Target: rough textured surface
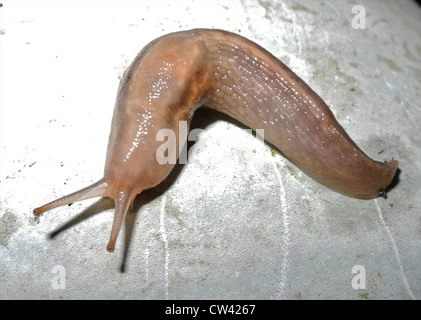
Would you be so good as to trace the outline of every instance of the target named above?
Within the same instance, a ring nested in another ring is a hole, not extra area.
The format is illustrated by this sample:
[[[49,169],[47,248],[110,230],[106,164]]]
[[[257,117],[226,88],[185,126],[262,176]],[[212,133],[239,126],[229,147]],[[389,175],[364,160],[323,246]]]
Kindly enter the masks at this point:
[[[42,2],[4,1],[0,13],[0,298],[48,298],[52,299],[89,298],[181,299],[185,298],[304,299],[421,299],[421,217],[420,213],[421,149],[420,129],[421,73],[421,9],[412,1],[358,1],[366,12],[366,29],[353,29],[353,1],[334,2],[293,0],[285,1],[127,1]],[[113,202],[106,199],[93,199],[51,211],[36,219],[30,214],[34,207],[96,181],[102,174],[109,129],[119,77],[138,51],[151,40],[165,33],[195,27],[221,28],[239,33],[259,43],[288,65],[330,105],[338,120],[366,153],[379,160],[394,158],[400,161],[400,180],[386,200],[356,200],[335,193],[314,182],[268,146],[261,143],[240,125],[219,114],[204,109],[197,115],[194,126],[205,129],[191,151],[188,164],[179,167],[163,185],[138,197],[134,213],[129,214],[113,255],[105,250],[112,222]],[[361,275],[361,269],[352,271],[358,265],[365,268],[365,289],[353,289],[353,278]],[[65,283],[56,277],[64,273]]]

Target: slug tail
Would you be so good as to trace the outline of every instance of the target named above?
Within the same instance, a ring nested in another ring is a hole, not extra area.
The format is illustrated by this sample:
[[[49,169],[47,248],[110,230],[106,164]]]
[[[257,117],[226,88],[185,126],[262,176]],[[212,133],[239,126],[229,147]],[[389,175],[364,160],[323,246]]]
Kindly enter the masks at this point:
[[[122,226],[124,220],[126,215],[129,210],[129,208],[133,208],[133,201],[136,196],[136,194],[131,191],[120,191],[115,198],[115,210],[113,223],[111,232],[109,242],[106,248],[108,252],[113,252],[115,248],[115,244]]]
[[[379,192],[377,196],[378,196],[382,197],[386,199],[387,197],[387,192],[390,187],[394,184],[393,182],[395,178],[397,171],[399,167],[399,162],[396,160],[392,160],[384,163],[385,170],[384,171],[385,181],[383,184],[382,188]]]
[[[105,196],[107,191],[108,185],[103,177],[102,179],[89,186],[70,194],[55,200],[33,210],[33,215],[38,216],[47,211],[58,207],[78,201],[84,200],[95,197],[101,196]]]

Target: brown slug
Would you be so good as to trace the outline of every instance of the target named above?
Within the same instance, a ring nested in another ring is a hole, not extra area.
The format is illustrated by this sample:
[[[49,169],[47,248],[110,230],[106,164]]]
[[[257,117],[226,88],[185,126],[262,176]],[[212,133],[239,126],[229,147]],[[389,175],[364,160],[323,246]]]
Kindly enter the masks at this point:
[[[157,160],[157,150],[162,143],[157,138],[158,130],[165,128],[173,130],[177,138],[177,146],[183,146],[187,138],[186,132],[180,132],[179,121],[185,121],[189,124],[196,109],[203,106],[218,110],[238,120],[252,129],[264,129],[264,138],[279,149],[282,154],[309,176],[331,189],[348,196],[364,199],[374,198],[381,194],[394,178],[399,161],[380,162],[372,160],[355,144],[337,121],[328,106],[311,88],[284,64],[259,45],[239,35],[221,30],[194,29],[165,35],[150,42],[137,56],[122,77],[118,90],[109,139],[103,178],[90,186],[37,208],[32,212],[37,216],[48,210],[77,201],[99,196],[114,198],[115,204],[115,214],[107,250],[112,252],[123,221],[136,196],[144,190],[154,187],[166,178],[175,165],[170,163],[160,164]]]

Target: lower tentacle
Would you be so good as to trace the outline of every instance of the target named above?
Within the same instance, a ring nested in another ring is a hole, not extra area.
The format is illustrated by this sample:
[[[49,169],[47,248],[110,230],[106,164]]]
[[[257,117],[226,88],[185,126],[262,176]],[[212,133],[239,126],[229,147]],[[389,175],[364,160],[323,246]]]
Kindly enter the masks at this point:
[[[120,191],[115,198],[115,210],[113,223],[111,232],[109,242],[106,248],[108,252],[114,252],[115,244],[125,217],[130,208],[133,208],[133,201],[136,195],[136,194],[131,191]]]

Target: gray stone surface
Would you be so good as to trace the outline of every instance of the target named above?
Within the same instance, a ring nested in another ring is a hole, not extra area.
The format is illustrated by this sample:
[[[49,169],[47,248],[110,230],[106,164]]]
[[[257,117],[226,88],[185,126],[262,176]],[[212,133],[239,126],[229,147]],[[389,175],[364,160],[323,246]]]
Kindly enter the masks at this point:
[[[365,29],[355,29],[356,15],[352,10],[356,1],[268,1],[119,1],[29,2],[3,0],[0,15],[0,299],[101,299],[106,298],[127,299],[416,299],[421,299],[421,235],[420,192],[421,170],[420,108],[421,94],[421,9],[409,0],[396,1],[358,0],[367,15]],[[187,165],[178,167],[166,183],[139,196],[133,213],[129,213],[114,254],[105,251],[112,223],[113,203],[110,199],[93,199],[56,209],[36,219],[31,213],[34,207],[87,185],[102,177],[110,123],[120,75],[141,48],[156,37],[173,31],[195,27],[220,28],[239,33],[259,43],[288,65],[323,97],[350,135],[367,154],[379,161],[394,158],[400,161],[400,180],[386,199],[356,200],[334,193],[309,178],[274,150],[258,141],[240,125],[218,114],[204,110],[197,115],[194,125],[205,130],[196,144]],[[352,271],[355,265],[365,269],[365,289],[353,289],[353,278],[362,275],[360,269]]]

